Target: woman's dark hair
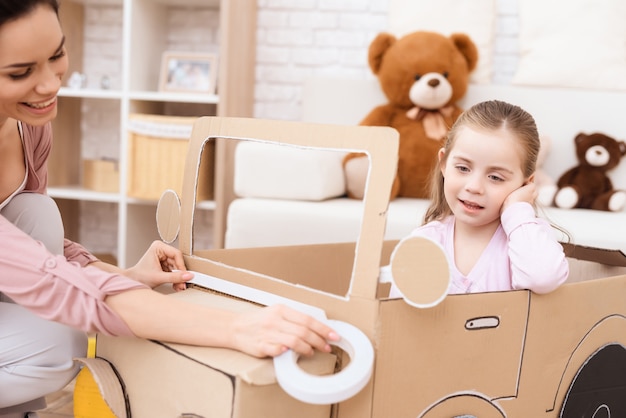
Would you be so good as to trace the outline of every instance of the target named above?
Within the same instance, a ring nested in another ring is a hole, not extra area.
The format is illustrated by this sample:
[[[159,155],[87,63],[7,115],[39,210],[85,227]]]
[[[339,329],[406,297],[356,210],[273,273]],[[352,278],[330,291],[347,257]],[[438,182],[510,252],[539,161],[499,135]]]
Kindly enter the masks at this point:
[[[59,5],[58,0],[2,0],[0,3],[0,27],[8,22],[18,19],[30,13],[39,5],[46,5],[52,9],[58,16]]]

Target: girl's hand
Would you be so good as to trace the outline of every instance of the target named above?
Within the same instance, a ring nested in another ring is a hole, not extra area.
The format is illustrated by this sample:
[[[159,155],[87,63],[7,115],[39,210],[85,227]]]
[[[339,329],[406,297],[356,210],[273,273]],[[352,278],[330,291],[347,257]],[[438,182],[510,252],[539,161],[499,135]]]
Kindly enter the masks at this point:
[[[335,341],[339,340],[339,336],[330,328],[312,317],[283,305],[276,305],[262,309],[239,314],[233,321],[231,345],[237,349],[257,357],[277,356],[290,349],[301,355],[309,356],[314,354],[314,349],[324,352],[330,352],[331,348],[327,340]]]
[[[165,283],[172,283],[174,290],[178,291],[186,289],[185,283],[193,277],[192,273],[186,271],[182,254],[179,250],[160,241],[154,241],[143,256],[136,265],[126,270],[125,275],[149,286],[153,288]]]
[[[503,204],[501,209],[501,213],[503,212],[511,205],[518,202],[526,202],[533,205],[538,194],[537,188],[533,182],[528,182],[519,188],[513,191],[505,200]]]

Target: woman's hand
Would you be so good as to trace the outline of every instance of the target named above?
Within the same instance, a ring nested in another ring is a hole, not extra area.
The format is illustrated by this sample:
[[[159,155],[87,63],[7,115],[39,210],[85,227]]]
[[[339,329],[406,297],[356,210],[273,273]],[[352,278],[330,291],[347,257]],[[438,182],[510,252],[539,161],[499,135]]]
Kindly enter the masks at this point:
[[[178,291],[186,289],[185,283],[193,277],[192,273],[186,271],[182,254],[179,250],[160,241],[154,241],[143,256],[136,265],[128,269],[123,274],[153,288],[165,283],[172,283],[174,290]]]
[[[233,322],[231,343],[232,347],[257,357],[276,356],[282,354],[290,348],[301,355],[309,356],[313,354],[315,349],[325,352],[330,352],[331,348],[327,341],[336,341],[340,338],[331,328],[310,316],[283,305],[276,305],[262,309],[239,314]]]

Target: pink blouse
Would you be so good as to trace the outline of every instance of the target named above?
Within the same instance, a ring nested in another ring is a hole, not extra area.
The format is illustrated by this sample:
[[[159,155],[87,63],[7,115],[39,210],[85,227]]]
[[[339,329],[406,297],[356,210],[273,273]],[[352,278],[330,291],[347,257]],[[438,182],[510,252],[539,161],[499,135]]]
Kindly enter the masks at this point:
[[[129,278],[116,274],[109,273],[86,264],[98,260],[83,247],[69,240],[65,240],[64,256],[56,256],[49,253],[43,245],[24,233],[0,215],[0,292],[44,318],[63,323],[88,332],[99,332],[110,335],[134,335],[126,324],[104,301],[106,296],[116,294],[126,290],[148,288],[144,285]],[[52,140],[52,132],[50,124],[39,127],[22,124],[24,145],[28,168],[25,192],[46,193],[47,179],[47,160],[50,152]]]
[[[21,124],[23,133],[24,152],[27,160],[27,177],[24,191],[46,194],[48,179],[47,161],[49,156],[52,144],[52,129],[51,124],[47,124],[41,127],[36,127],[25,124]],[[64,243],[64,254],[68,260],[79,262],[83,266],[98,259],[88,252],[84,247],[79,244],[66,239]]]

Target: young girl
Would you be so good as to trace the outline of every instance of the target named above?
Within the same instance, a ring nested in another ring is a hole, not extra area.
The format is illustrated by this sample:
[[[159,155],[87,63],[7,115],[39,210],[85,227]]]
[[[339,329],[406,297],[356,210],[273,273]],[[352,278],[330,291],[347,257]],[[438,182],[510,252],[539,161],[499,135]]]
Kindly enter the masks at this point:
[[[64,36],[58,21],[58,0],[3,0],[0,4],[0,418],[35,417],[33,411],[45,407],[45,396],[64,387],[79,371],[72,358],[86,355],[87,340],[84,331],[149,338],[190,344],[233,348],[257,356],[275,356],[290,348],[301,354],[311,354],[314,349],[331,351],[326,339],[338,340],[338,336],[324,324],[306,315],[283,306],[275,306],[252,312],[238,313],[190,304],[153,291],[149,288],[168,281],[181,286],[193,276],[186,271],[180,251],[161,242],[155,242],[136,266],[123,271],[98,260],[81,246],[63,238],[63,227],[56,203],[46,195],[47,179],[46,164],[52,141],[51,122],[56,115],[57,94],[68,65]]]
[[[549,223],[535,215],[534,204],[537,193],[533,180],[540,143],[536,126],[533,117],[519,107],[500,101],[493,100],[476,104],[462,114],[450,130],[445,144],[438,154],[439,164],[433,174],[432,201],[425,215],[424,224],[413,231],[409,236],[421,236],[434,240],[444,248],[451,265],[451,284],[448,290],[451,294],[519,289],[528,289],[538,293],[546,293],[555,289],[567,279],[569,268],[562,247],[556,239]],[[401,294],[393,285],[389,296],[397,297]]]

